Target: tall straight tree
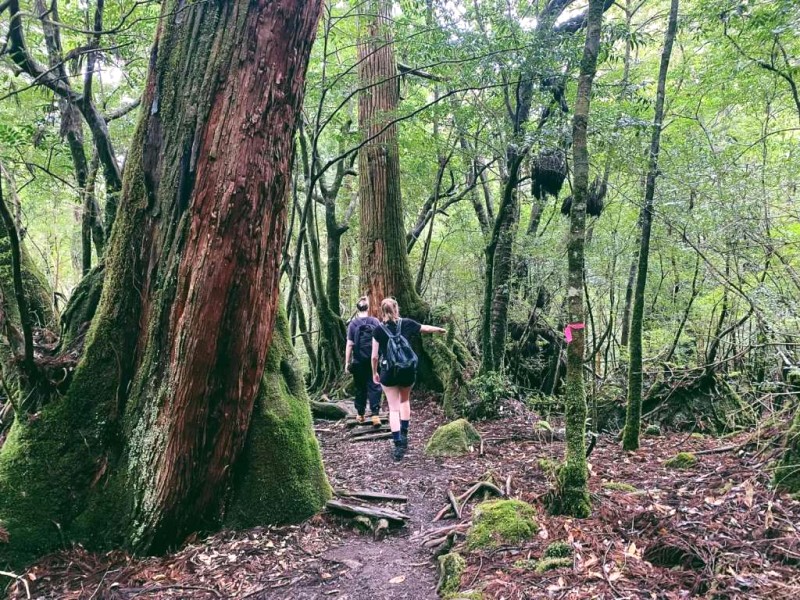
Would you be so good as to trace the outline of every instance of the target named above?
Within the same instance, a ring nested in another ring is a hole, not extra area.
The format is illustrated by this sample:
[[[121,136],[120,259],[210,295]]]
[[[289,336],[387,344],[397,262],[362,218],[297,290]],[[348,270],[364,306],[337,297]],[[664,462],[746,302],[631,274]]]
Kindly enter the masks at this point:
[[[107,255],[105,282],[99,307],[87,337],[86,348],[65,397],[51,401],[34,420],[20,414],[0,452],[0,518],[11,539],[0,548],[0,562],[20,560],[61,546],[65,536],[96,546],[121,545],[145,552],[163,550],[181,542],[189,533],[218,526],[225,517],[232,525],[301,519],[318,510],[329,493],[300,380],[293,372],[285,320],[279,313],[279,272],[296,123],[303,97],[305,73],[323,0],[244,0],[187,4],[180,0],[164,0],[139,122],[127,160],[122,200]]]
[[[570,214],[570,230],[568,246],[567,337],[567,367],[565,405],[566,415],[566,449],[565,462],[559,469],[556,489],[552,497],[551,510],[556,513],[586,518],[591,512],[585,442],[587,408],[583,372],[585,337],[584,283],[585,275],[584,251],[586,228],[586,202],[589,191],[588,123],[593,82],[596,72],[604,4],[604,0],[590,0],[586,26],[586,38],[580,71],[573,123],[573,145],[574,177],[573,198]]]
[[[370,311],[376,314],[382,298],[394,295],[404,314],[422,320],[426,315],[428,308],[416,291],[408,263],[401,194],[397,125],[393,123],[398,106],[399,90],[390,15],[391,0],[367,0],[363,4],[363,17],[359,24],[358,68],[361,91],[359,95],[359,130],[365,143],[359,151],[360,253],[360,283],[362,291],[370,297]]]
[[[668,25],[660,63],[654,119],[650,146],[648,171],[646,180],[644,200],[640,217],[641,233],[637,272],[631,320],[629,346],[630,356],[626,421],[623,438],[623,449],[631,451],[638,449],[639,445],[642,403],[643,360],[642,355],[642,335],[649,254],[655,189],[659,168],[658,164],[666,90],[666,82],[671,54],[676,34],[679,0],[671,0]]]

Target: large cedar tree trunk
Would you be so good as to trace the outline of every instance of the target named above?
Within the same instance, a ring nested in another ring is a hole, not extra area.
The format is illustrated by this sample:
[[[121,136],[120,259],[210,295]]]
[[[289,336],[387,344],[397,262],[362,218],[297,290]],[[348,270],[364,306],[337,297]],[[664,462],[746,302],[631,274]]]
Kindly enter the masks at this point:
[[[368,0],[363,6],[364,22],[360,22],[359,59],[359,80],[363,90],[359,96],[359,129],[366,142],[359,152],[360,252],[360,278],[362,292],[370,296],[370,311],[376,315],[383,297],[392,296],[397,300],[404,315],[418,319],[426,318],[428,308],[416,292],[408,264],[401,193],[397,126],[391,122],[396,116],[399,98],[399,89],[391,26],[391,3],[387,0]]]
[[[661,58],[647,176],[646,181],[644,202],[640,218],[641,232],[637,272],[631,318],[629,347],[630,355],[628,383],[628,400],[623,442],[623,448],[630,451],[638,449],[639,445],[642,405],[643,360],[642,353],[642,335],[646,286],[656,178],[658,174],[658,164],[663,115],[664,111],[666,81],[671,53],[677,26],[678,0],[672,0],[664,46]]]
[[[265,0],[198,3],[185,7],[180,0],[164,0],[138,127],[126,165],[123,195],[107,255],[104,288],[82,358],[66,397],[48,405],[36,420],[16,422],[0,454],[0,518],[11,540],[0,548],[0,562],[25,559],[61,545],[65,536],[94,546],[123,545],[141,551],[161,551],[181,542],[191,532],[211,529],[222,522],[226,506],[240,507],[232,522],[241,523],[302,519],[320,508],[329,492],[311,427],[310,415],[287,356],[286,328],[278,313],[278,283],[296,120],[302,102],[305,73],[322,0]],[[249,456],[272,461],[261,469],[242,469]],[[268,347],[276,338],[283,355],[267,360]]]
[[[588,517],[591,509],[588,487],[588,473],[585,442],[587,408],[583,369],[585,349],[585,330],[584,287],[585,271],[584,252],[586,229],[586,206],[589,184],[588,124],[592,86],[596,70],[604,4],[604,0],[591,0],[587,18],[586,40],[580,70],[573,125],[574,188],[570,216],[570,230],[568,246],[568,279],[567,302],[568,324],[573,324],[572,341],[567,346],[567,367],[565,400],[566,420],[566,449],[565,462],[561,465],[551,507],[554,512],[579,517]]]

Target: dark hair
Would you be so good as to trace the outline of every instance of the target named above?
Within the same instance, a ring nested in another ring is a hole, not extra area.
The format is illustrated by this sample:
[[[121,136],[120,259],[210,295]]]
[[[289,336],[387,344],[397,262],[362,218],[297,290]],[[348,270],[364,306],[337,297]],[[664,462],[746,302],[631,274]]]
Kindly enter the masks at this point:
[[[363,312],[368,310],[369,306],[368,298],[366,296],[362,296],[357,302],[357,303],[356,307],[358,311]]]

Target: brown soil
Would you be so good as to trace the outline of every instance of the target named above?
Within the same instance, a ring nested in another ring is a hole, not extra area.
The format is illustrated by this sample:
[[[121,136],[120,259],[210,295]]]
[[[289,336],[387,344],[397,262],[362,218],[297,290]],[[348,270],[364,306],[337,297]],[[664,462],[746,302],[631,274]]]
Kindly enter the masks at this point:
[[[527,598],[797,598],[800,590],[800,503],[770,490],[766,453],[736,441],[674,435],[646,439],[637,454],[624,454],[615,440],[602,436],[590,458],[593,517],[582,521],[546,515],[543,500],[550,487],[549,475],[538,466],[539,458],[561,459],[564,444],[537,439],[532,434],[532,414],[476,425],[484,438],[484,449],[462,458],[430,459],[422,454],[422,445],[444,418],[431,400],[416,401],[409,454],[399,465],[390,459],[390,441],[349,443],[344,424],[316,422],[330,481],[335,489],[380,491],[408,495],[409,504],[385,503],[410,515],[409,525],[380,541],[357,530],[349,520],[324,513],[298,526],[223,533],[187,545],[178,553],[160,558],[132,558],[122,553],[90,554],[78,548],[46,558],[24,574],[33,598],[88,599],[210,598],[391,600],[436,598],[436,573],[431,551],[421,546],[421,538],[429,530],[456,522],[452,519],[431,522],[446,502],[448,485],[458,495],[488,472],[502,489],[510,482],[511,495],[535,504],[541,512],[539,536],[521,545],[467,554],[468,568],[462,579],[462,590],[482,590],[483,597],[513,600]],[[556,540],[569,541],[575,550],[573,566],[540,575],[514,563],[527,558],[538,559],[546,546]],[[699,452],[699,464],[690,470],[669,470],[661,463],[679,451]],[[637,492],[616,491],[603,486],[613,481],[635,485]],[[7,588],[10,598],[26,598],[24,586],[18,581]],[[461,520],[468,523],[475,500],[466,506]]]

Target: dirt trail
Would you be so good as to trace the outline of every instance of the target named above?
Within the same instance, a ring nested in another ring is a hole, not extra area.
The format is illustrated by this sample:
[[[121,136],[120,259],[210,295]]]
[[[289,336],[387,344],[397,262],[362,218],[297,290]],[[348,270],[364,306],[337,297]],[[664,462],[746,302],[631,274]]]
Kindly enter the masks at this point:
[[[322,553],[319,558],[335,569],[337,576],[320,582],[305,580],[282,591],[280,595],[266,595],[262,598],[299,598],[306,599],[332,597],[343,600],[373,599],[378,600],[432,600],[438,598],[435,591],[437,580],[436,570],[429,551],[422,548],[416,537],[419,533],[436,526],[432,521],[442,504],[440,488],[442,469],[422,454],[423,444],[440,420],[435,410],[418,411],[412,426],[409,451],[402,463],[394,463],[391,458],[391,440],[352,443],[348,440],[347,431],[342,425],[317,422],[317,429],[326,467],[332,486],[337,489],[378,491],[408,496],[408,504],[389,503],[385,505],[409,514],[410,520],[404,528],[392,532],[383,541],[375,541],[370,534],[345,534],[340,544]]]

